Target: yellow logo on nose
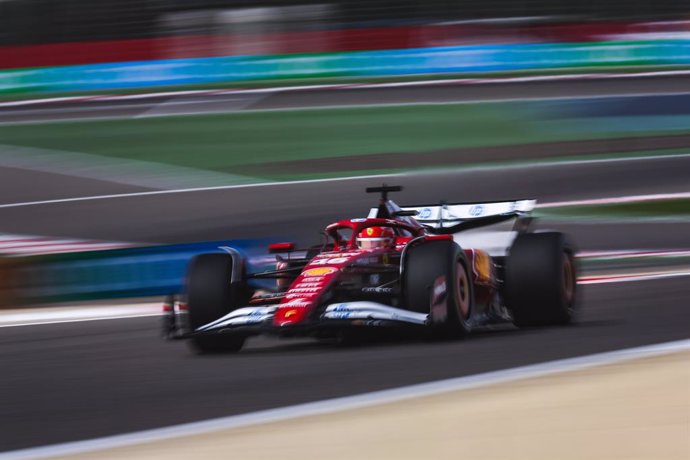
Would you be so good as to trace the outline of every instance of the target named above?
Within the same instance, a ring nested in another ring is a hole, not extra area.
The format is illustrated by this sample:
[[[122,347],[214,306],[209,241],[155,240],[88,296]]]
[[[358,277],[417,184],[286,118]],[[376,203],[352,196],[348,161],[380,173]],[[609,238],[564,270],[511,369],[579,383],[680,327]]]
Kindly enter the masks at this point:
[[[289,318],[297,314],[297,310],[293,309],[287,311],[284,316],[285,318]]]
[[[374,233],[374,232],[373,228],[369,227],[371,228],[367,228],[367,235],[370,236]]]
[[[306,276],[322,276],[330,274],[336,272],[336,269],[329,267],[318,267],[320,268],[315,268],[307,270],[303,273]]]

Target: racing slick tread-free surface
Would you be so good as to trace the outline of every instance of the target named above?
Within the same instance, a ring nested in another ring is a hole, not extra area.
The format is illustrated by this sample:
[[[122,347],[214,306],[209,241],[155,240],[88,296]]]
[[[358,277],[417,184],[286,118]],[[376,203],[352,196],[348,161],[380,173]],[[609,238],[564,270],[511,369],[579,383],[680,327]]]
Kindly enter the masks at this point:
[[[520,234],[511,247],[506,261],[505,276],[505,298],[507,306],[511,311],[516,325],[522,327],[569,323],[572,319],[576,298],[576,272],[573,257],[573,250],[564,234],[557,232]]]
[[[457,270],[462,269],[467,272],[467,262],[460,247],[454,241],[427,241],[409,248],[405,254],[402,284],[403,294],[405,303],[410,310],[422,313],[429,313],[432,305],[432,292],[435,281],[443,275],[446,281],[446,296],[448,315],[444,323],[439,329],[440,335],[455,337],[464,335],[468,330],[467,321],[461,318],[456,292],[458,275]],[[472,283],[469,283],[469,313],[468,317],[472,314],[473,300]]]
[[[193,258],[189,266],[187,285],[187,298],[190,322],[192,330],[217,319],[243,304],[246,296],[243,287],[231,283],[233,260],[231,254],[202,254]],[[221,336],[196,336],[192,338],[192,345],[198,352],[224,352],[239,351],[244,343],[246,337],[239,335],[223,335]]]

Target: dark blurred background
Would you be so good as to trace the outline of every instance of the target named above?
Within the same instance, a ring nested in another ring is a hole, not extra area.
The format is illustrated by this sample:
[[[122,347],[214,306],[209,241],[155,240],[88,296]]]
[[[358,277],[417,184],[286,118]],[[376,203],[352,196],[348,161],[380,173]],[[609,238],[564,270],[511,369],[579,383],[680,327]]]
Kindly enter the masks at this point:
[[[511,0],[475,0],[467,1],[433,0],[425,2],[406,0],[377,0],[330,3],[305,0],[297,1],[201,0],[192,2],[179,0],[122,0],[95,1],[84,0],[1,0],[0,5],[0,68],[12,68],[173,58],[411,48],[488,43],[571,42],[658,38],[669,39],[687,37],[690,32],[690,9],[686,1],[676,0],[643,1]]]

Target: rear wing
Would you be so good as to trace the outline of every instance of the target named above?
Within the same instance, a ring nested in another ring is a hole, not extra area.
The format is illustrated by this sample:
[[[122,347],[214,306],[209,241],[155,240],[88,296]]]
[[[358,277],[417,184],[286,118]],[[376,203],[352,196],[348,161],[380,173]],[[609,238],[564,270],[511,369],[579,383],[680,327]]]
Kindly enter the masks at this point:
[[[402,206],[401,210],[434,233],[449,234],[464,230],[498,223],[512,219],[528,219],[530,213],[536,208],[536,200],[530,199],[521,199],[523,200],[477,203],[468,203],[410,206]],[[375,215],[377,211],[375,207],[370,213]]]

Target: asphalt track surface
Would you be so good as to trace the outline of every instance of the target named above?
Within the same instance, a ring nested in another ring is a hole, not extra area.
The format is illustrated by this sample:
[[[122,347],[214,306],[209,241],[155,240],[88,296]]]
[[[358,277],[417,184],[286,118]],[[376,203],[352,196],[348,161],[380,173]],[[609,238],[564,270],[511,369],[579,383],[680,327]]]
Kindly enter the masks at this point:
[[[461,342],[400,341],[342,349],[308,340],[255,339],[238,355],[194,357],[181,343],[163,343],[158,336],[158,319],[152,318],[4,328],[0,332],[0,360],[3,372],[0,387],[0,451],[89,438],[300,403],[604,351],[687,338],[690,325],[688,278],[586,286],[581,291],[581,315],[573,327],[517,331],[512,329],[481,332]],[[384,179],[363,179],[337,182],[294,184],[142,196],[0,208],[0,231],[130,241],[164,242],[286,235],[305,242],[317,238],[317,229],[336,218],[364,216],[376,197],[364,195],[363,187],[380,183]],[[639,161],[483,171],[429,173],[385,179],[389,183],[407,187],[396,199],[406,204],[535,197],[543,202],[651,193],[687,192],[690,173],[689,157]],[[546,226],[560,228],[573,233],[581,249],[689,248],[690,223],[545,222]],[[123,193],[141,190],[100,181],[75,183],[72,196],[100,194],[105,188]],[[24,183],[15,182],[14,195],[1,199],[5,204],[18,201],[34,182],[25,170]],[[53,198],[50,175],[46,175],[43,199]],[[11,183],[18,179],[1,171],[3,179]]]
[[[0,420],[0,450],[5,450],[102,436],[354,394],[622,348],[687,338],[690,321],[687,278],[672,280],[590,286],[583,290],[583,307],[580,321],[572,327],[517,331],[509,330],[480,333],[460,342],[401,341],[350,348],[339,348],[310,341],[257,339],[238,355],[193,356],[182,343],[164,343],[157,335],[157,319],[116,320],[3,329],[0,339],[0,358],[4,374],[0,382],[0,398],[3,416]]]
[[[341,218],[364,217],[378,198],[364,193],[364,187],[384,183],[404,185],[405,190],[393,197],[400,204],[434,204],[443,199],[449,202],[464,202],[532,198],[544,202],[656,193],[688,192],[690,180],[690,156],[606,163],[592,163],[480,171],[453,171],[414,174],[397,177],[275,185],[99,199],[2,208],[0,202],[0,232],[136,242],[169,243],[244,238],[264,238],[293,239],[302,244],[319,243],[319,230],[329,223]],[[681,248],[689,247],[690,223],[624,222],[597,221],[576,223],[544,222],[545,226],[564,229],[573,232],[582,249]]]

